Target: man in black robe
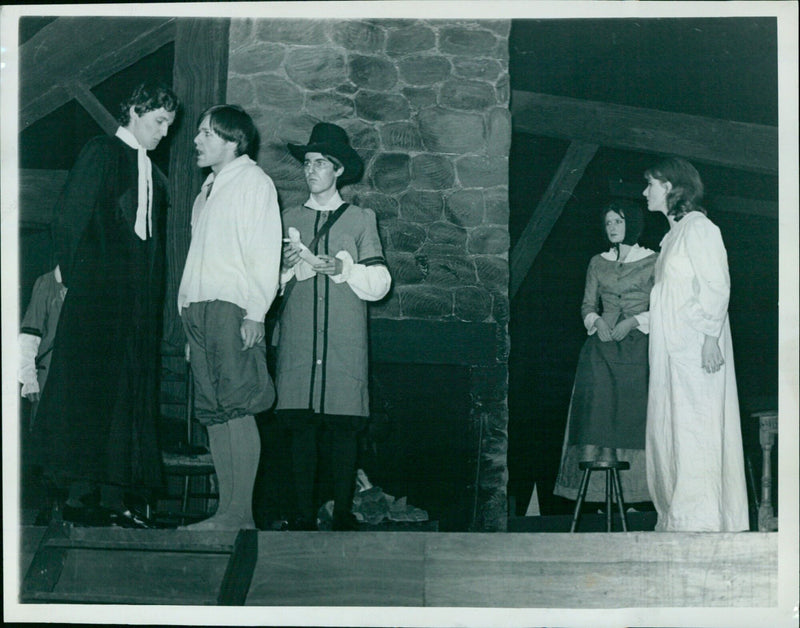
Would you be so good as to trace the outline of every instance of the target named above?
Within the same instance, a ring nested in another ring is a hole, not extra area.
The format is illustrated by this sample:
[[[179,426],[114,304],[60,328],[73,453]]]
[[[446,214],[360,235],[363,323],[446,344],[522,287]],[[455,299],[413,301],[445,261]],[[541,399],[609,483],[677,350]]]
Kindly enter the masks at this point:
[[[121,105],[117,135],[93,137],[83,149],[69,175],[55,210],[54,233],[56,257],[67,291],[54,346],[48,386],[42,394],[38,417],[44,473],[58,487],[70,491],[62,512],[65,520],[100,525],[111,523],[144,528],[148,524],[125,504],[126,494],[139,493],[162,486],[161,462],[157,439],[159,356],[163,305],[166,213],[168,205],[168,181],[146,154],[166,136],[180,103],[175,94],[164,85],[145,81]],[[99,505],[92,501],[99,494]]]

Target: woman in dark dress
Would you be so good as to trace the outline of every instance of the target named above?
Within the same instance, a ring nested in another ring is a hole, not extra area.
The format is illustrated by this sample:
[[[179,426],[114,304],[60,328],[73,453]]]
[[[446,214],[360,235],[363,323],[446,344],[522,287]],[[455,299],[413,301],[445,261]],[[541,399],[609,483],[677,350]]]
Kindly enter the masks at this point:
[[[643,228],[643,215],[638,205],[632,202],[615,201],[605,206],[602,212],[604,230],[611,247],[608,251],[594,256],[589,263],[581,312],[589,336],[580,353],[569,411],[560,467],[554,494],[576,500],[582,472],[578,468],[578,462],[594,460],[623,460],[630,463],[631,470],[620,474],[625,499],[629,502],[648,501],[644,453],[648,379],[649,294],[653,284],[654,268],[657,256],[653,251],[637,244]],[[605,490],[602,475],[593,474],[586,496],[587,501],[604,501]]]

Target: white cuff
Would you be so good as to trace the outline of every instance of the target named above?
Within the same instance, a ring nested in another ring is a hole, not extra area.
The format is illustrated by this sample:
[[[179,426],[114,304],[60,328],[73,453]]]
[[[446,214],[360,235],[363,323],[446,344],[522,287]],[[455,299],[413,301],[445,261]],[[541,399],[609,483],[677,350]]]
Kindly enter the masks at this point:
[[[40,393],[39,389],[38,380],[32,381],[22,381],[21,396],[26,398],[29,394],[36,393]]]
[[[41,342],[41,338],[35,335],[21,333],[19,337],[20,359],[18,375],[18,379],[23,385],[23,396],[27,392],[38,392],[38,380],[35,360]]]
[[[649,334],[649,326],[650,316],[649,311],[645,311],[633,316],[639,322],[637,329],[641,332],[645,334]]]
[[[352,274],[352,271],[355,264],[350,253],[345,250],[341,250],[334,256],[338,259],[342,260],[342,266],[343,268],[341,273],[337,275],[333,275],[329,278],[335,283],[341,283],[349,280]]]
[[[593,324],[597,321],[596,320],[601,317],[595,312],[589,312],[584,319],[584,325],[587,330],[588,335],[593,335],[597,331]]]
[[[337,253],[336,257],[343,261],[343,270],[341,274],[330,278],[337,283],[346,281],[355,294],[361,299],[367,301],[377,301],[384,297],[388,292],[391,286],[391,276],[386,266],[382,264],[367,266],[353,262],[350,254],[344,250]]]

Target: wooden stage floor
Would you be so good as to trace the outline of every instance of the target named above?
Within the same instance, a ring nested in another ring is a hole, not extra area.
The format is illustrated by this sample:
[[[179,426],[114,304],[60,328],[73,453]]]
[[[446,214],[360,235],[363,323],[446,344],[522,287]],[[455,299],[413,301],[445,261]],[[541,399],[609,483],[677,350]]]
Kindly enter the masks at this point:
[[[778,596],[778,533],[543,533],[329,532],[253,532],[249,547],[252,577],[240,596],[246,606],[481,607],[500,608],[751,607],[774,607]],[[53,591],[65,601],[96,603],[121,603],[217,605],[220,582],[226,577],[227,557],[193,553],[191,547],[234,544],[236,533],[208,533],[171,530],[130,530],[111,528],[71,528],[66,535],[77,544],[63,556]],[[25,575],[46,529],[32,526],[21,527],[20,560],[21,576]]]

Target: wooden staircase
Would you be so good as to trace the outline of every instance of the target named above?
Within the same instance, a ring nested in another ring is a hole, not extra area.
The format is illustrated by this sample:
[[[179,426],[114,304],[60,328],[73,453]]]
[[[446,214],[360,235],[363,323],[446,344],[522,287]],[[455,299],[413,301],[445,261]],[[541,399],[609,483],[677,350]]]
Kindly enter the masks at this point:
[[[238,532],[198,532],[179,530],[147,530],[77,527],[64,523],[53,523],[44,534],[23,580],[20,597],[20,602],[138,604],[245,605],[258,555],[257,530],[242,530]]]

